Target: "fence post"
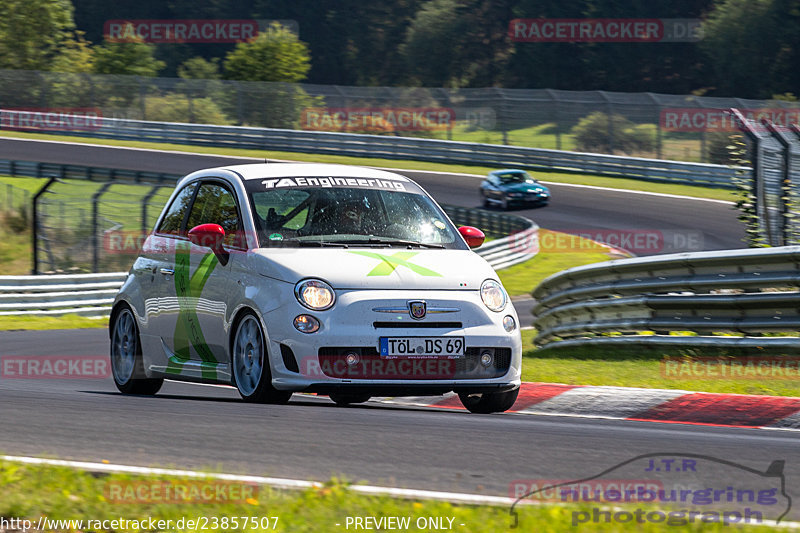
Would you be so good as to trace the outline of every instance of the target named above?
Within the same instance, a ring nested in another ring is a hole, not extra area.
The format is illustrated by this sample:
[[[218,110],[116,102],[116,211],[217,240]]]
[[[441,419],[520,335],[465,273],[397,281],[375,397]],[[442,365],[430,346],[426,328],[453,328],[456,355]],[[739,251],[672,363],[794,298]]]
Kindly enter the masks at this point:
[[[789,209],[792,160],[792,153],[793,149],[796,145],[773,123],[766,119],[762,119],[761,123],[783,147],[783,165],[780,214],[781,228],[780,227],[783,240],[782,245],[790,245],[791,235],[790,227],[787,220]]]
[[[656,153],[658,159],[662,159],[662,135],[661,112],[661,102],[657,99],[653,93],[648,92],[647,95],[653,102],[656,111],[655,115],[656,131]]]
[[[45,185],[40,189],[36,193],[33,197],[32,204],[32,236],[33,258],[32,274],[36,276],[39,272],[38,233],[39,233],[38,214],[37,204],[39,199],[57,179],[57,177],[50,177]]]
[[[237,81],[233,81],[234,85],[236,89],[236,102],[237,124],[239,126],[243,125],[243,99],[241,83]]]
[[[501,88],[495,88],[496,92],[500,95],[500,105],[498,106],[499,110],[498,116],[501,127],[502,135],[502,143],[505,145],[509,145],[508,138],[508,127],[506,122],[505,103],[505,95]]]
[[[162,186],[156,184],[147,194],[142,201],[142,220],[141,225],[142,237],[147,233],[149,229],[149,225],[147,221],[147,218],[149,202],[152,198]]]
[[[557,96],[552,89],[545,89],[545,91],[550,97],[553,101],[552,107],[553,111],[553,120],[555,124],[556,140],[556,150],[562,150],[561,137],[560,112],[559,105],[560,101]]]
[[[146,100],[145,102],[146,95],[146,91],[144,82],[142,76],[137,76],[139,84],[140,102],[141,113],[142,117],[141,120],[146,120]]]
[[[604,91],[597,91],[606,103],[607,116],[608,120],[607,132],[608,138],[608,145],[609,149],[608,153],[612,155],[614,154],[614,141],[613,137],[614,133],[613,120],[613,104]]]
[[[93,257],[92,264],[93,272],[96,273],[99,271],[99,250],[98,223],[99,199],[114,182],[106,182],[92,197],[92,239]]]

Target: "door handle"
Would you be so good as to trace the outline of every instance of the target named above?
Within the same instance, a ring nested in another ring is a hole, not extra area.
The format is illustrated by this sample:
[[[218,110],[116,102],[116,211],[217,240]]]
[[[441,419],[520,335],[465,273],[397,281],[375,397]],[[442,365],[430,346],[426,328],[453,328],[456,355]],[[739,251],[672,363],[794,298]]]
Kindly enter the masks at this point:
[[[174,269],[166,268],[161,268],[160,270],[161,274],[166,275],[174,275]]]

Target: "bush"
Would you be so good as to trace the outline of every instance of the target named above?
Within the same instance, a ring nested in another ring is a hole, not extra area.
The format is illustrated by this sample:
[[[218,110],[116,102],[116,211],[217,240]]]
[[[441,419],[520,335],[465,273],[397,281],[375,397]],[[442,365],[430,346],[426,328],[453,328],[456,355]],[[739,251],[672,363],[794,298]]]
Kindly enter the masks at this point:
[[[577,149],[582,151],[608,153],[619,152],[652,151],[655,146],[656,129],[654,125],[648,124],[637,125],[620,115],[608,115],[602,112],[594,112],[579,121],[572,129]]]
[[[172,94],[161,97],[148,97],[146,101],[146,114],[147,120],[154,121],[191,123],[223,125],[233,124],[211,98],[195,98],[190,100],[182,94]]]
[[[707,135],[707,149],[708,161],[711,163],[729,165],[738,164],[738,157],[731,154],[731,148],[735,143],[735,138],[740,137],[734,134],[722,132],[714,132]]]

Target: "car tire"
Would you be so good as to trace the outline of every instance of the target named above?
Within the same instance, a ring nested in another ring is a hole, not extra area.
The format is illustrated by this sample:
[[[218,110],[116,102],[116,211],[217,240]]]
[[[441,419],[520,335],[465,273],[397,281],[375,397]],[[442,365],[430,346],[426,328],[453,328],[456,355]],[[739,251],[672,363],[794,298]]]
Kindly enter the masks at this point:
[[[286,404],[292,396],[291,392],[278,390],[273,388],[269,361],[269,357],[264,335],[259,321],[254,313],[248,311],[240,318],[234,331],[231,355],[231,361],[233,381],[243,400],[247,402],[258,403]]]
[[[110,326],[110,361],[113,379],[118,390],[124,394],[143,395],[155,395],[163,385],[163,379],[146,378],[143,365],[140,337],[136,320],[130,307],[126,304],[122,304],[118,311],[114,314]]]
[[[463,406],[472,413],[481,414],[487,414],[497,412],[504,412],[510,409],[515,403],[519,393],[519,387],[513,390],[504,392],[497,392],[477,394],[459,393],[459,398]]]
[[[331,393],[329,396],[332,401],[336,403],[337,406],[345,406],[353,404],[365,403],[372,397],[368,394],[350,393]]]

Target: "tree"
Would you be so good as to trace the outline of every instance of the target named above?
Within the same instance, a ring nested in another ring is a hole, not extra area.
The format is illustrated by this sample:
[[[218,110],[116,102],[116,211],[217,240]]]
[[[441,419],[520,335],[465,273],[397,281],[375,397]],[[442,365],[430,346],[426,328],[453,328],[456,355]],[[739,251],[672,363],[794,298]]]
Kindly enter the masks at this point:
[[[420,7],[409,27],[402,48],[411,78],[425,86],[490,86],[497,83],[510,54],[511,44],[507,34],[507,24],[511,17],[510,1],[472,0],[431,0]]]
[[[219,59],[214,57],[211,61],[198,56],[195,56],[182,63],[178,68],[178,77],[186,79],[215,80],[220,78],[219,67]]]
[[[310,57],[307,45],[299,40],[296,35],[274,22],[268,29],[251,42],[238,43],[233,51],[228,53],[224,62],[225,77],[229,79],[248,81],[299,82],[305,79],[310,67]]]
[[[90,73],[94,71],[95,55],[94,50],[89,42],[85,40],[83,31],[75,31],[72,35],[68,36],[62,43],[51,64],[50,69],[55,72],[78,73]]]
[[[69,0],[1,0],[0,5],[0,68],[11,69],[43,70],[48,68],[56,49],[66,37],[66,32],[74,27],[72,5]]]
[[[709,57],[714,74],[716,88],[719,93],[743,97],[766,98],[772,94],[796,90],[800,79],[796,66],[800,59],[800,13],[795,0],[726,0],[719,3],[709,15],[704,27],[705,38],[702,42],[702,48]]]
[[[149,77],[155,77],[164,66],[164,62],[155,59],[154,54],[155,46],[151,44],[142,42],[108,42],[96,48],[96,55],[94,71],[99,74],[111,74],[134,75]]]

